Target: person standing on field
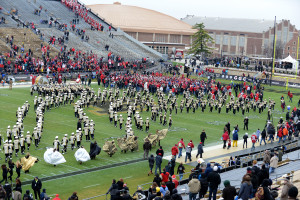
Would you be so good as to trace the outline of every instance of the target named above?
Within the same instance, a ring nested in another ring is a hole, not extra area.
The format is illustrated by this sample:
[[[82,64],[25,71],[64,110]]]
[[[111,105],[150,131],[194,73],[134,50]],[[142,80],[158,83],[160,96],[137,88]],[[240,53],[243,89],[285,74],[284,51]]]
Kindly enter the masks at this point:
[[[201,141],[203,146],[206,146],[204,145],[205,139],[207,139],[207,136],[205,131],[204,128],[200,135],[200,141]]]

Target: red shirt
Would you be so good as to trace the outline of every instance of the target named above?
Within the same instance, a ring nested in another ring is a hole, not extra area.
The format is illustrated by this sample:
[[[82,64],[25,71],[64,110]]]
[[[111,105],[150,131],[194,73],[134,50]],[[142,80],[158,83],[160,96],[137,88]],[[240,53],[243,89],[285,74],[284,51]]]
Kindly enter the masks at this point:
[[[176,189],[179,184],[178,180],[177,179],[173,179],[172,181],[175,185],[175,187]]]
[[[252,144],[253,143],[255,143],[257,139],[257,137],[254,133],[251,137]]]
[[[165,172],[167,173],[162,173],[161,172],[162,182],[166,182],[164,183],[168,182],[169,176],[170,175],[169,172]]]
[[[173,156],[174,154],[174,156],[178,154],[178,148],[175,146],[173,146],[171,150],[172,154]]]

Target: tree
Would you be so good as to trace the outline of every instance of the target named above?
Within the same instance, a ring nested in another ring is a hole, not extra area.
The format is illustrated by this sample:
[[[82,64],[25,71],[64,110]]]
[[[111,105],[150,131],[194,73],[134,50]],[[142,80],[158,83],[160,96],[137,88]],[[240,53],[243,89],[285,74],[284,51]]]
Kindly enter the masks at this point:
[[[204,30],[205,27],[203,23],[199,23],[201,24],[197,24],[192,28],[199,30],[191,37],[193,37],[193,41],[192,46],[189,51],[189,53],[191,53],[195,55],[199,54],[203,55],[203,54],[207,55],[211,54],[212,48],[208,46],[208,43],[214,43],[213,39],[208,33],[206,30]]]
[[[275,54],[275,58],[278,59],[282,59],[284,55],[283,54],[283,50],[284,52],[285,45],[281,40],[277,40],[276,43]],[[268,57],[273,57],[274,53],[274,48],[273,50],[274,44],[275,43],[271,42],[271,45],[264,49],[264,55],[266,55]]]

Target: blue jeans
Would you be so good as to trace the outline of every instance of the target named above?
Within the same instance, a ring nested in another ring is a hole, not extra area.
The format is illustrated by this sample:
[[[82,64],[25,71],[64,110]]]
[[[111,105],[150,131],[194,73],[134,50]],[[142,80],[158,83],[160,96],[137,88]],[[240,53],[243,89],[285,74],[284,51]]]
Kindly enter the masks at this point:
[[[181,181],[183,177],[183,173],[179,173],[179,180]]]
[[[279,139],[278,143],[280,143],[282,139],[282,137],[279,137]]]
[[[268,141],[271,141],[272,144],[274,140],[274,136],[272,135],[271,134]]]
[[[269,173],[273,173],[275,170],[275,168],[271,167],[269,169]]]
[[[186,153],[185,161],[186,163],[188,158],[191,162],[192,161],[191,158],[191,153],[186,152]]]
[[[197,193],[191,193],[190,191],[189,196],[189,200],[196,200]]]
[[[217,188],[211,189],[213,188],[209,187],[209,200],[211,200],[213,194],[213,200],[217,200],[216,199]]]
[[[251,151],[254,151],[255,149],[255,143],[252,143],[252,146]]]
[[[178,157],[179,159],[182,155],[182,149],[184,148],[179,148],[179,152]]]
[[[260,144],[260,146],[263,140],[266,146],[266,143],[265,138],[261,138]]]
[[[157,166],[159,165],[156,165],[155,170],[155,174],[157,174],[157,169],[159,169],[159,174],[161,174],[161,165]]]
[[[283,142],[285,142],[287,136],[285,134],[283,137]]]

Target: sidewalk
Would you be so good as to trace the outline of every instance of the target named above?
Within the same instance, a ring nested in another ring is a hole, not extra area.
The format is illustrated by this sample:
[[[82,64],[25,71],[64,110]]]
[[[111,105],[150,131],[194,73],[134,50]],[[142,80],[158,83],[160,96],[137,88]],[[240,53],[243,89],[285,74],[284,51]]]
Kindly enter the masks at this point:
[[[278,141],[276,141],[271,144],[272,143],[267,143],[267,145],[264,145],[264,143],[260,146],[258,142],[255,145],[255,150],[251,152],[252,143],[249,138],[248,140],[248,148],[243,149],[243,140],[239,140],[237,146],[238,147],[232,147],[229,149],[223,149],[223,144],[218,144],[213,146],[205,147],[203,148],[204,152],[202,155],[203,156],[202,158],[206,163],[214,161],[215,162],[221,163],[225,161],[229,160],[230,156],[234,157],[239,155],[246,154],[263,151],[266,149],[273,148],[279,146]],[[196,166],[197,164],[197,157],[196,159],[197,152],[197,148],[198,144],[195,144],[194,150],[192,151],[191,155],[192,161],[187,160],[186,164],[193,165],[191,166]],[[176,158],[176,162],[179,163],[185,163],[185,158],[186,154],[184,149],[181,158]],[[167,160],[171,160],[171,155],[167,155],[167,156],[162,157]]]

